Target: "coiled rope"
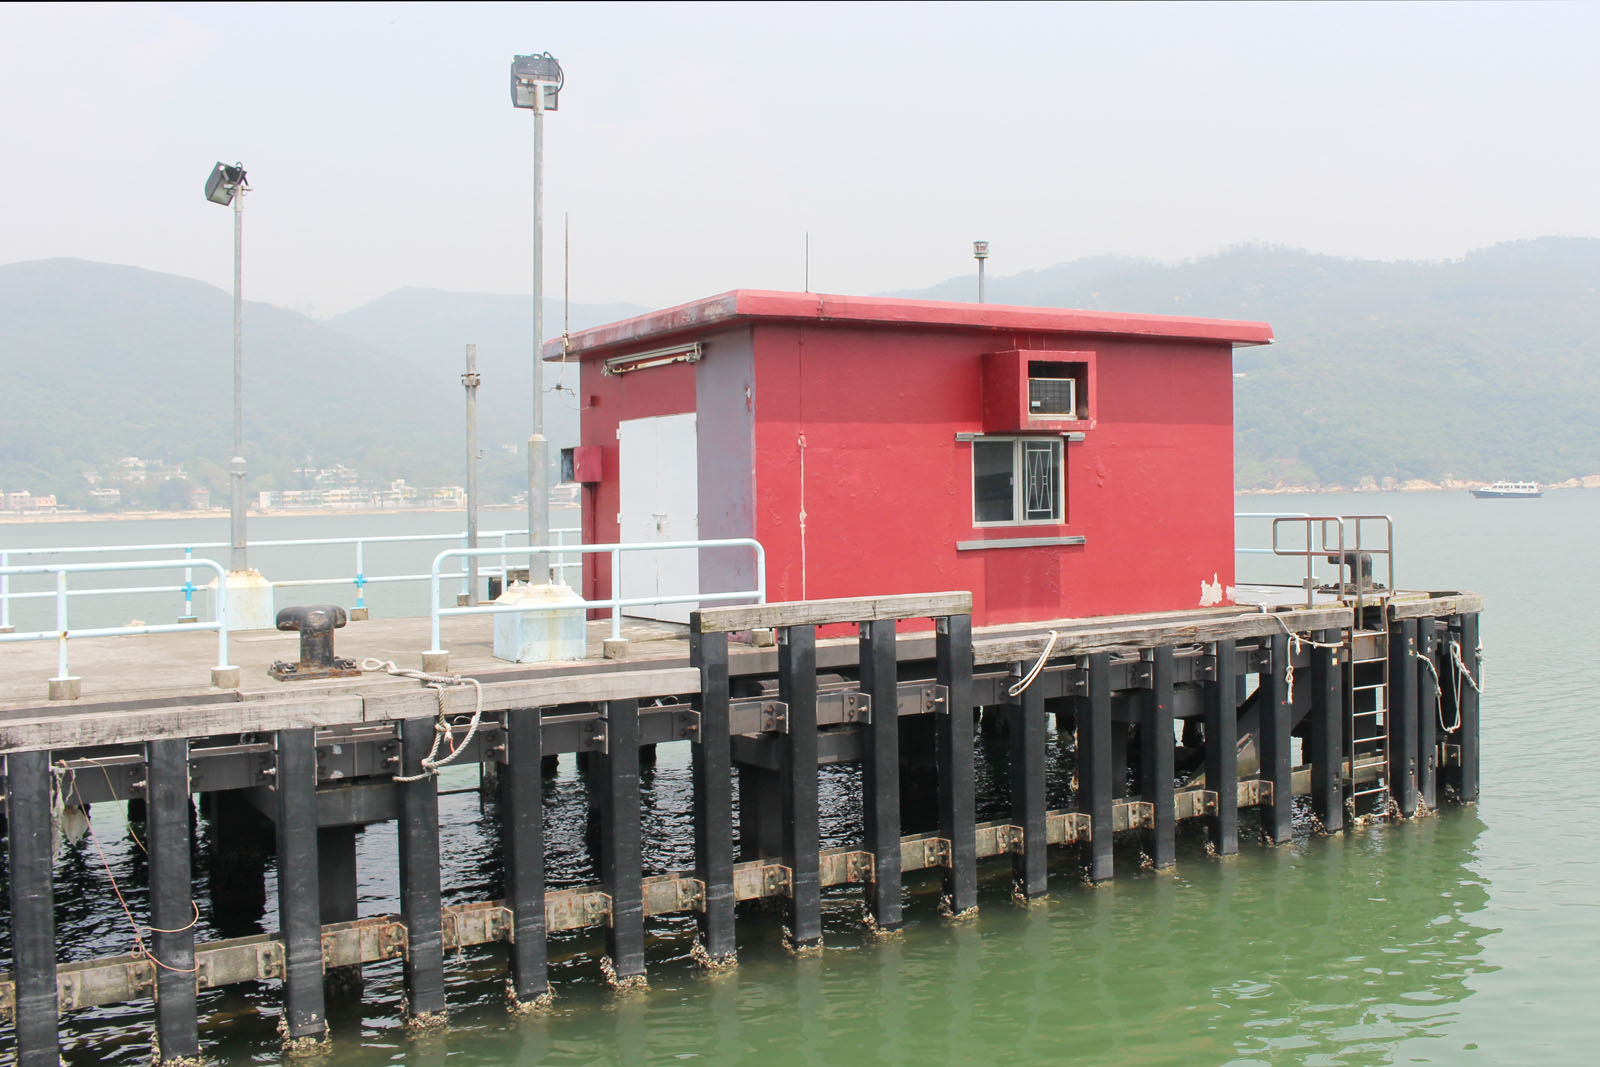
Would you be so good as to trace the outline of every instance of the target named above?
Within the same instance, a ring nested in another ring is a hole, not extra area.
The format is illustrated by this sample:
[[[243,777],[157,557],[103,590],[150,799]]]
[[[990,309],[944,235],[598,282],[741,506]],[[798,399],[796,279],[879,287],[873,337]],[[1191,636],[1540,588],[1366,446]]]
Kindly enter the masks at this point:
[[[481,723],[483,703],[482,684],[475,678],[452,674],[439,674],[399,667],[392,661],[370,658],[361,662],[362,671],[382,671],[394,676],[419,680],[436,693],[438,709],[433,742],[429,752],[421,761],[419,773],[393,776],[393,781],[403,783],[420,781],[428,777],[437,777],[441,768],[453,762],[472,741]],[[455,744],[454,731],[458,722],[452,722],[447,712],[445,694],[447,690],[471,685],[474,691],[475,705],[469,720],[466,734],[459,745]],[[448,743],[449,752],[441,758],[440,751]]]

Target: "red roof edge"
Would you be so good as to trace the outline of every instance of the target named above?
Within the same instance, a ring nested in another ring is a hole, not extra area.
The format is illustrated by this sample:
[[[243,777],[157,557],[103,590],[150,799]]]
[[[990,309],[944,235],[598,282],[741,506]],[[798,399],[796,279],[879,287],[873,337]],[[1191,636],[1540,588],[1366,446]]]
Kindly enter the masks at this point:
[[[762,320],[828,323],[921,326],[952,329],[1085,334],[1231,343],[1238,346],[1271,344],[1274,339],[1271,325],[1261,322],[971,303],[755,290],[736,290],[571,334],[565,353],[569,358],[596,358],[610,349],[635,346],[727,323]],[[546,360],[563,357],[563,339],[554,338],[543,346]]]

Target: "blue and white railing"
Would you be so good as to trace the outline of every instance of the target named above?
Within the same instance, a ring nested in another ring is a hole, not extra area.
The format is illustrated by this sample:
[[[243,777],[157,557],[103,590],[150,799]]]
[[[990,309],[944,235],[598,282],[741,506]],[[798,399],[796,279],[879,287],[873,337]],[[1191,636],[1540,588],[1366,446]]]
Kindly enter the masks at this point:
[[[215,617],[208,621],[198,621],[73,629],[69,621],[68,598],[74,591],[68,588],[68,576],[91,573],[132,572],[181,569],[190,572],[196,567],[213,571],[220,587],[226,575],[220,563],[207,559],[186,558],[173,560],[38,564],[0,566],[0,581],[9,585],[9,578],[16,576],[52,575],[55,579],[53,595],[55,599],[55,629],[46,631],[0,633],[0,643],[54,640],[58,642],[58,674],[51,682],[64,683],[76,681],[69,671],[68,647],[70,640],[76,639],[201,631],[215,631],[217,635],[217,672],[234,670],[228,662],[228,634],[226,612],[226,596],[215,597]]]
[[[59,557],[142,555],[163,552],[181,552],[192,565],[185,568],[182,583],[150,586],[100,586],[68,589],[70,597],[182,594],[181,620],[195,619],[194,595],[201,587],[195,586],[193,568],[208,561],[196,551],[225,550],[230,544],[224,541],[157,544],[0,548],[0,633],[12,628],[12,603],[48,599],[57,595],[52,589],[14,590],[9,575],[44,573],[11,569]],[[456,542],[465,546],[466,534],[451,532],[436,534],[286,539],[250,541],[250,549],[301,549],[335,546],[353,547],[354,573],[335,576],[271,580],[274,588],[355,586],[355,608],[366,609],[366,587],[383,584],[431,581],[432,573],[370,573],[366,561],[369,546]],[[478,554],[499,557],[499,567],[479,570],[480,577],[505,577],[510,559],[527,554],[527,547],[515,542],[527,538],[527,530],[497,530],[481,532],[478,541],[498,543]],[[570,585],[569,572],[582,566],[581,560],[571,557],[566,542],[578,540],[582,532],[575,528],[558,528],[550,532],[557,540],[549,567],[554,579]],[[464,557],[458,576],[462,595],[470,594],[470,575]]]

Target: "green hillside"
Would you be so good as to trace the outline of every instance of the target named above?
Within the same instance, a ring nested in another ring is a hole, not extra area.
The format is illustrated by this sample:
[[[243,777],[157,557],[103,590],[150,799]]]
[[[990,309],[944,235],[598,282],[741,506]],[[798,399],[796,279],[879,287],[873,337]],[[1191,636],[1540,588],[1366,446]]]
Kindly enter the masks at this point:
[[[205,486],[223,503],[232,435],[232,295],[197,281],[136,268],[64,259],[0,265],[0,360],[5,418],[0,420],[0,488],[56,493],[65,506],[89,503],[85,471],[102,471],[120,457],[136,456],[186,470],[192,485]],[[284,308],[246,301],[244,319],[245,419],[250,490],[300,487],[296,467],[353,467],[370,486],[403,477],[413,485],[461,484],[464,479],[462,367],[464,342],[477,342],[484,379],[480,443],[486,455],[482,478],[487,497],[505,499],[526,484],[531,329],[524,299],[405,289],[326,325]],[[576,435],[575,405],[561,403],[571,395],[552,392],[546,408],[553,444],[571,443]],[[148,506],[182,503],[151,486],[123,502]],[[635,309],[617,306],[579,310],[595,323]]]
[[[1176,266],[1105,256],[988,281],[992,302],[1264,320],[1273,325],[1278,343],[1236,352],[1237,482],[1242,489],[1288,483],[1354,486],[1365,478],[1488,480],[1522,476],[1550,482],[1600,471],[1600,240],[1544,238],[1484,248],[1456,261],[1428,263],[1357,261],[1277,248],[1243,247]],[[911,296],[970,300],[975,282],[963,277]]]
[[[1246,247],[1178,265],[1100,256],[988,281],[994,302],[1267,320],[1278,343],[1236,352],[1237,475],[1241,489],[1279,484],[1356,485],[1364,480],[1526,477],[1548,482],[1600,472],[1600,240],[1546,238],[1495,246],[1446,263],[1395,263],[1348,260],[1285,249]],[[231,301],[228,293],[199,282],[131,267],[51,259],[0,266],[0,488],[57,493],[67,505],[87,502],[85,473],[132,455],[185,467],[193,482],[223,494],[231,435]],[[461,374],[464,343],[478,344],[485,495],[505,500],[524,483],[531,331],[525,298],[404,289],[323,324],[269,304],[245,304],[246,418],[251,488],[294,488],[301,465],[354,467],[369,485],[403,476],[414,485],[459,484],[463,479]],[[576,401],[551,374],[545,416],[553,446],[576,438]],[[574,330],[639,312],[635,305],[573,306]],[[973,279],[959,278],[908,296],[970,300]],[[561,306],[549,301],[546,333],[560,333]]]

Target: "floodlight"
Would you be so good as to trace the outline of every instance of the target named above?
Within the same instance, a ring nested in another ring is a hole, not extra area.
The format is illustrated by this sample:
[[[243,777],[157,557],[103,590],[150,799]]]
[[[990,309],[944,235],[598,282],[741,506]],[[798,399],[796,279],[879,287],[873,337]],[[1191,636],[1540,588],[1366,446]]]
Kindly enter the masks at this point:
[[[988,257],[989,241],[973,241],[973,254],[976,259],[982,260]]]
[[[209,201],[226,206],[232,202],[237,189],[245,183],[246,175],[241,164],[228,165],[218,161],[206,182],[205,195]]]
[[[558,61],[548,51],[538,55],[515,55],[511,67],[511,94],[513,105],[518,108],[535,109],[540,105],[536,94],[540,91],[544,92],[543,110],[557,110],[559,92],[564,81],[564,74]]]

